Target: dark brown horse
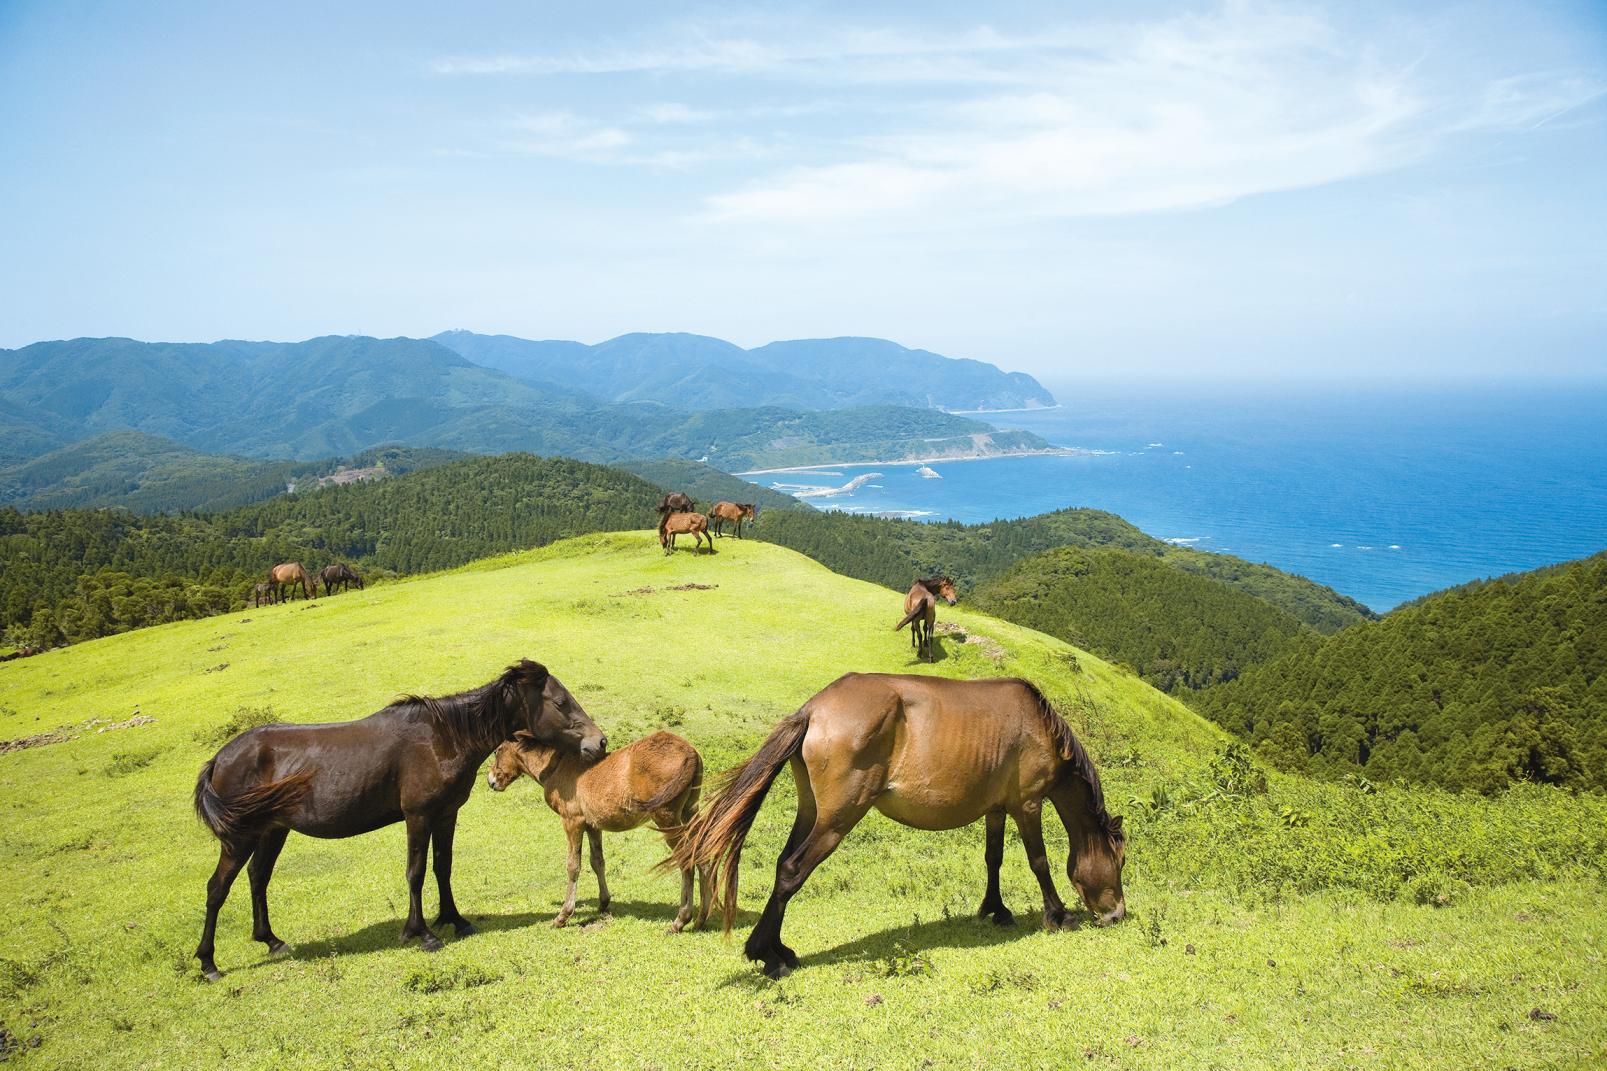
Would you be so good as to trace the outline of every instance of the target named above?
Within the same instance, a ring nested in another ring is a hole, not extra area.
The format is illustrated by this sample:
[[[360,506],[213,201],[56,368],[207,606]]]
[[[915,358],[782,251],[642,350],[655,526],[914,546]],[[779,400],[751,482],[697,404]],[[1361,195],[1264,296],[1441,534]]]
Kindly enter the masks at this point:
[[[753,503],[742,504],[722,501],[715,504],[710,513],[714,534],[723,535],[723,524],[734,521],[737,538],[742,538],[742,528],[744,520],[755,522],[758,509]]]
[[[259,608],[264,605],[276,604],[279,600],[277,587],[269,582],[263,581],[255,584],[253,592],[254,605]]]
[[[326,595],[335,593],[337,585],[343,590],[348,590],[354,583],[361,591],[364,586],[362,578],[345,563],[336,563],[325,567],[318,575],[318,580],[322,583]]]
[[[905,599],[905,615],[895,627],[895,631],[911,624],[912,645],[918,658],[924,656],[929,663],[934,660],[933,643],[937,601],[940,597],[952,606],[956,604],[957,596],[953,579],[939,574],[914,581]]]
[[[310,599],[316,596],[316,587],[311,577],[300,563],[284,563],[271,568],[266,581],[274,586],[279,601],[283,602],[294,596],[295,587],[299,586],[305,598]]]
[[[704,542],[707,539],[707,551],[711,554],[715,553],[713,537],[708,534],[708,520],[703,514],[697,513],[675,512],[662,515],[659,526],[659,537],[661,545],[667,555],[673,553],[675,548],[675,537],[679,534],[692,534],[695,539],[694,554],[701,553]]]
[[[985,817],[987,883],[979,914],[1003,926],[1015,921],[999,893],[1006,816],[1013,818],[1043,897],[1046,929],[1074,928],[1075,918],[1060,899],[1049,868],[1041,827],[1041,807],[1047,798],[1064,822],[1069,837],[1068,877],[1099,924],[1108,926],[1126,915],[1121,879],[1126,847],[1121,818],[1108,814],[1098,773],[1071,729],[1033,685],[1020,679],[961,681],[910,675],[850,674],[833,683],[783,720],[750,760],[723,776],[723,789],[689,826],[669,863],[681,868],[713,866],[712,881],[723,882],[723,920],[728,931],[735,915],[739,863],[744,842],[769,788],[783,766],[790,764],[799,800],[793,829],[778,859],[772,894],[744,949],[772,978],[787,974],[799,964],[795,953],[780,940],[785,907],[815,869],[872,807],[896,821],[918,829],[953,829]]]
[[[196,955],[208,980],[221,977],[213,958],[217,916],[240,869],[250,861],[254,937],[275,954],[288,948],[270,928],[266,894],[273,867],[290,830],[321,838],[345,838],[406,821],[408,846],[406,873],[411,901],[401,940],[419,939],[425,951],[436,951],[442,944],[424,921],[421,895],[431,841],[441,904],[436,926],[452,924],[460,937],[475,931],[454,903],[450,882],[457,811],[468,798],[481,764],[497,746],[523,729],[535,739],[596,759],[606,754],[606,738],[565,687],[540,664],[525,659],[480,688],[441,698],[404,697],[367,718],[345,723],[263,726],[238,735],[201,768],[194,792],[195,811],[221,842],[220,858],[207,889],[206,921]]]
[[[674,512],[693,512],[695,508],[695,503],[690,497],[681,492],[671,492],[664,495],[656,511],[662,516]]]

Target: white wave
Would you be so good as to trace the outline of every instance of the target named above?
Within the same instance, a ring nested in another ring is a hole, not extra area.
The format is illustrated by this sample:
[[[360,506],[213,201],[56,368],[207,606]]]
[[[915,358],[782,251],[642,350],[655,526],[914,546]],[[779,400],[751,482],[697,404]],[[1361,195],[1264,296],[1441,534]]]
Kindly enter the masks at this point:
[[[1402,549],[1401,545],[1397,544],[1390,544],[1387,549],[1394,550],[1398,551]]]
[[[1191,545],[1201,541],[1208,537],[1172,537],[1163,539],[1163,542],[1174,545]]]
[[[1343,544],[1339,543],[1331,543],[1330,546],[1332,548],[1338,549],[1343,547]]]

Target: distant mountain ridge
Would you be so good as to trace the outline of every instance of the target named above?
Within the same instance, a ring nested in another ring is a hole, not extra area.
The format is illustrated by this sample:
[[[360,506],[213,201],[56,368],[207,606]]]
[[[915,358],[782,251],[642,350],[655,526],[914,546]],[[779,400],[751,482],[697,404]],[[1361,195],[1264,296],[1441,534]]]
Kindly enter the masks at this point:
[[[700,409],[640,398],[609,403],[567,381],[525,380],[481,365],[432,340],[327,335],[297,343],[225,341],[206,344],[149,343],[120,338],[44,342],[0,353],[0,467],[16,464],[106,432],[133,430],[209,453],[308,460],[352,455],[382,444],[406,444],[480,453],[527,451],[608,462],[653,456],[703,461],[730,470],[850,460],[876,460],[1044,449],[1048,444],[1026,432],[1001,432],[989,425],[927,408],[871,405],[813,411],[759,405],[754,394],[741,393],[738,408]],[[643,368],[659,364],[650,353],[639,358]]]
[[[561,383],[615,403],[652,399],[681,408],[704,409],[770,405],[813,410],[888,404],[955,411],[1004,410],[1053,406],[1056,400],[1032,376],[971,359],[955,359],[877,338],[849,337],[779,341],[748,350],[717,338],[687,333],[631,333],[594,345],[558,340],[542,341],[457,330],[431,336],[433,340],[477,364],[496,369],[530,384]]]

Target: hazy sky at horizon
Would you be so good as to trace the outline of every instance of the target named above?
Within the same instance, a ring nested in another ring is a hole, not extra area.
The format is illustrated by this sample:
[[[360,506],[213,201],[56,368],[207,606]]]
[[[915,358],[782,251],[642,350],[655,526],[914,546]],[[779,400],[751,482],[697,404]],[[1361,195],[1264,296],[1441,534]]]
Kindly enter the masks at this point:
[[[633,330],[691,330],[754,345],[777,338],[867,334],[1054,378],[1249,375],[1292,378],[1607,377],[1607,6],[1598,3],[1208,4],[976,5],[610,5],[608,17],[568,5],[281,5],[8,3],[0,11],[0,346],[90,334],[186,341],[336,334],[425,335],[449,328],[595,341]]]

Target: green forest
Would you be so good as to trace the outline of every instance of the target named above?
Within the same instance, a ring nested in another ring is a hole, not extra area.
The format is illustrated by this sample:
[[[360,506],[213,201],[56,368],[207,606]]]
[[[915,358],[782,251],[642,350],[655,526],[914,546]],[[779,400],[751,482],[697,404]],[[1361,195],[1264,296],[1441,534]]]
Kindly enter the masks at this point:
[[[1401,778],[1486,793],[1515,780],[1607,789],[1607,553],[1581,561],[1451,589],[1398,609],[1380,620],[1325,637],[1307,636],[1280,656],[1195,699],[1198,708],[1253,743],[1262,756],[1280,767],[1329,777],[1357,775],[1374,780]]]
[[[1200,689],[1234,679],[1248,666],[1263,662],[1287,650],[1294,640],[1313,631],[1292,613],[1235,587],[1175,568],[1150,555],[1117,550],[1064,547],[1026,559],[978,587],[971,601],[976,608],[1118,659],[1156,688],[1172,692]]]

